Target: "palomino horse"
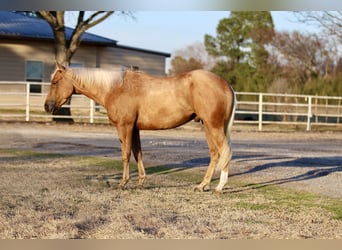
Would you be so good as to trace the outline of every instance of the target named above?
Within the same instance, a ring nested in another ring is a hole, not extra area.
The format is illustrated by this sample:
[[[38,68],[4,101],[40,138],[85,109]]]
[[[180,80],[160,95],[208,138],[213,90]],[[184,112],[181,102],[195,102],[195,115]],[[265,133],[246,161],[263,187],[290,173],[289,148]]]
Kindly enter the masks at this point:
[[[129,179],[129,162],[132,150],[138,167],[139,179],[138,186],[142,187],[145,180],[145,172],[142,157],[140,138],[140,130],[157,130],[175,128],[195,118],[202,121],[204,126],[210,154],[210,162],[203,180],[194,190],[202,191],[209,187],[216,164],[221,170],[220,181],[214,191],[221,192],[228,179],[228,169],[231,158],[230,133],[233,120],[236,102],[234,90],[223,79],[212,73],[202,70],[198,70],[172,77],[154,77],[138,71],[122,71],[82,68],[67,68],[57,63],[57,67],[51,77],[51,86],[45,102],[45,111],[53,112],[61,107],[73,93],[80,93],[92,99],[106,108],[109,120],[117,129],[121,145],[123,168],[123,175],[119,187],[124,188]]]

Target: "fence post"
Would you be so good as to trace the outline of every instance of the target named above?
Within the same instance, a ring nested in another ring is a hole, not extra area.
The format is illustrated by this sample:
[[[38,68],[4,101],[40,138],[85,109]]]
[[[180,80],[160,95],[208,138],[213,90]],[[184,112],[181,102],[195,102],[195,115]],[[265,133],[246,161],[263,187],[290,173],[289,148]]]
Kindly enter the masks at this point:
[[[95,103],[91,98],[90,101],[90,122],[91,124],[94,123],[94,113]]]
[[[311,125],[312,109],[312,96],[308,96],[308,105],[307,120],[307,124],[306,131],[311,131]]]
[[[339,99],[338,102],[338,111],[337,124],[341,123],[340,122],[340,118],[341,120],[340,115],[340,111],[341,103],[341,99]]]
[[[28,82],[26,82],[26,102],[25,121],[29,121],[30,117],[30,83]]]
[[[263,95],[261,92],[259,95],[259,105],[258,120],[258,130],[261,131],[262,131],[262,119],[263,103]]]

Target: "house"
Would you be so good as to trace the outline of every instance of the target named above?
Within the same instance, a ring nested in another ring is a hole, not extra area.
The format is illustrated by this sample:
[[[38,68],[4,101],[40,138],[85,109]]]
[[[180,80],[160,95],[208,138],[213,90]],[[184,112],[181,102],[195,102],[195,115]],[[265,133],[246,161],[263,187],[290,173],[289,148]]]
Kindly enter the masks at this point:
[[[49,82],[51,73],[55,67],[54,44],[53,33],[48,23],[42,19],[9,11],[0,11],[0,81],[19,81],[42,82]],[[166,58],[170,57],[169,53],[160,52],[122,45],[118,44],[118,41],[110,39],[89,33],[84,33],[81,39],[81,44],[71,61],[71,66],[92,67],[115,69],[120,69],[124,66],[137,68],[148,73],[156,75],[165,75],[165,64]],[[43,92],[47,91],[38,84],[32,87],[31,92]],[[66,31],[67,37],[71,35],[73,29],[66,27]],[[10,85],[6,85],[7,91],[9,91]]]

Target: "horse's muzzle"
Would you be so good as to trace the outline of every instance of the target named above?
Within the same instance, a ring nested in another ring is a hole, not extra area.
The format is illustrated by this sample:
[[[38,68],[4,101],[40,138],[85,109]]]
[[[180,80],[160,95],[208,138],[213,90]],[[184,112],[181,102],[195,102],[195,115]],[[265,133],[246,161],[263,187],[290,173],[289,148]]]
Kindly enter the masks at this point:
[[[49,113],[53,113],[56,109],[56,105],[54,101],[49,100],[47,101],[46,101],[44,105],[45,111]]]

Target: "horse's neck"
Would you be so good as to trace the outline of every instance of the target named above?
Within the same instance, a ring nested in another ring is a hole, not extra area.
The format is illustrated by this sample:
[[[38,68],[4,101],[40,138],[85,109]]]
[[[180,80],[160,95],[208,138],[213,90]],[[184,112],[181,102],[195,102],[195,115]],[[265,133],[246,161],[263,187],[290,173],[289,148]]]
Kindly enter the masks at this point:
[[[106,98],[108,95],[114,88],[121,87],[123,83],[124,76],[123,72],[115,71],[111,71],[99,69],[93,69],[79,68],[70,70],[71,76],[73,80],[73,83],[77,93],[81,93],[94,100],[103,106],[105,106]]]
[[[103,106],[105,106],[105,99],[107,95],[107,94],[110,90],[110,88],[108,86],[99,84],[98,85],[94,85],[86,82],[82,82],[80,81],[74,80],[74,86],[77,94],[82,94],[93,100],[97,103]]]

